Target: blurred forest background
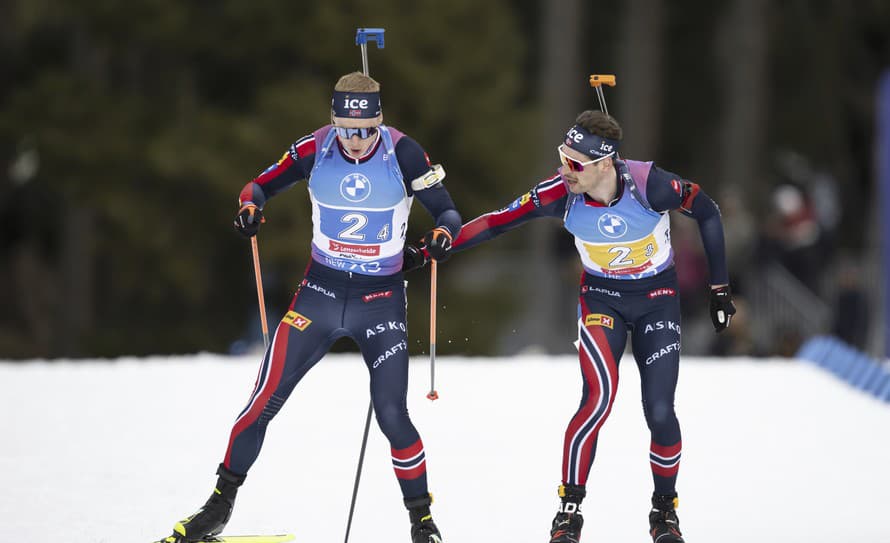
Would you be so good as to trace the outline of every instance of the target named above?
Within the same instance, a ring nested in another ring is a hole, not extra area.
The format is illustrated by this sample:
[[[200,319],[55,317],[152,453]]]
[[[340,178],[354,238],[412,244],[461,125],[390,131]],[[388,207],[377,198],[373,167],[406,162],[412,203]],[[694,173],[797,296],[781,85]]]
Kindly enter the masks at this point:
[[[716,337],[707,320],[707,276],[695,222],[672,216],[684,307],[684,353],[790,354],[807,334],[828,330],[872,351],[880,335],[867,325],[884,317],[872,294],[880,287],[874,146],[876,84],[890,64],[890,1],[628,0],[624,1],[456,0],[287,2],[278,0],[108,1],[0,0],[0,359],[244,351],[260,339],[250,246],[231,227],[241,186],[279,158],[292,142],[328,121],[331,90],[339,75],[362,68],[354,38],[356,27],[385,27],[385,49],[369,49],[370,73],[381,82],[385,121],[417,139],[448,172],[446,183],[465,220],[505,205],[558,167],[556,146],[578,112],[596,106],[588,74],[615,73],[619,85],[605,90],[609,108],[625,128],[624,156],[656,163],[698,183],[721,206],[740,313],[729,333]],[[455,256],[439,268],[439,353],[473,355],[571,351],[579,270],[571,243],[557,222],[537,221],[482,247]],[[304,183],[270,201],[259,238],[270,324],[277,323],[309,259],[311,209]],[[412,353],[427,350],[428,272],[409,274]],[[412,215],[410,235],[419,238],[432,221],[418,203]]]

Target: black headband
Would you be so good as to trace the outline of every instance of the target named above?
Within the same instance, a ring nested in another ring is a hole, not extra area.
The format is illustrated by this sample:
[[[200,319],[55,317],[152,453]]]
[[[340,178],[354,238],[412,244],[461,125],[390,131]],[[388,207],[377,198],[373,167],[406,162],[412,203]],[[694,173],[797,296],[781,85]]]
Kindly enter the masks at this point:
[[[381,106],[379,92],[352,92],[334,91],[332,101],[332,112],[335,117],[352,118],[375,118],[381,114]]]
[[[595,159],[604,158],[617,153],[621,141],[599,136],[591,133],[581,126],[576,124],[567,133],[565,139],[565,145]]]

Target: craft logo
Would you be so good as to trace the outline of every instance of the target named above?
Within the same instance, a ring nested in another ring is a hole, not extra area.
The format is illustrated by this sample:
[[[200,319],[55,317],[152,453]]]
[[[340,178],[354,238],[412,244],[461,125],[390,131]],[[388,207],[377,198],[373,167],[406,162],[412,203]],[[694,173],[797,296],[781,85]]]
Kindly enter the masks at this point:
[[[676,342],[669,344],[657,351],[652,353],[645,361],[645,365],[651,365],[660,358],[672,352],[679,352],[681,346],[680,342]]]
[[[591,325],[607,327],[612,330],[614,326],[614,321],[613,317],[607,315],[601,314],[588,314],[585,319],[585,326],[593,326]]]
[[[312,321],[306,317],[294,311],[288,311],[281,321],[301,331],[303,331],[310,325]]]

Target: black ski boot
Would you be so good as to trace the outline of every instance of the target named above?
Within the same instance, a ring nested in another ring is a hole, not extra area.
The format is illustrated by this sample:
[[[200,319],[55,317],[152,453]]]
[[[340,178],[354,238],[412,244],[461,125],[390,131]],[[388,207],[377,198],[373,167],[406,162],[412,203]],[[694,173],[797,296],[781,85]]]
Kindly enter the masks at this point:
[[[561,499],[559,509],[552,523],[550,543],[579,543],[583,521],[580,507],[582,501],[586,494],[585,487],[577,485],[561,485],[558,492]]]
[[[428,493],[427,495],[414,498],[405,498],[404,502],[409,512],[409,516],[411,523],[411,533],[412,543],[442,543],[443,540],[439,531],[432,519],[430,511],[430,506],[432,502],[432,496]]]
[[[678,518],[675,510],[678,505],[678,500],[676,494],[672,495],[661,495],[653,494],[652,499],[652,509],[649,514],[650,534],[653,539],[653,543],[685,543],[680,531]]]
[[[157,543],[190,543],[200,541],[206,537],[214,536],[220,534],[230,518],[238,489],[244,481],[245,476],[233,473],[220,464],[217,473],[219,477],[213,493],[204,505],[194,514],[175,524],[173,534]]]

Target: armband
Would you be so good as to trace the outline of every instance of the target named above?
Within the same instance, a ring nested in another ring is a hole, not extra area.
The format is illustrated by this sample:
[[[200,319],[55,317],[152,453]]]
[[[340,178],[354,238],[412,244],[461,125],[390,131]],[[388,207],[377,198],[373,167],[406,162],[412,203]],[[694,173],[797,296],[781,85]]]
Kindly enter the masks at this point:
[[[431,187],[443,181],[446,175],[445,171],[441,164],[431,165],[431,169],[421,176],[411,181],[411,187],[413,191],[420,191]]]

